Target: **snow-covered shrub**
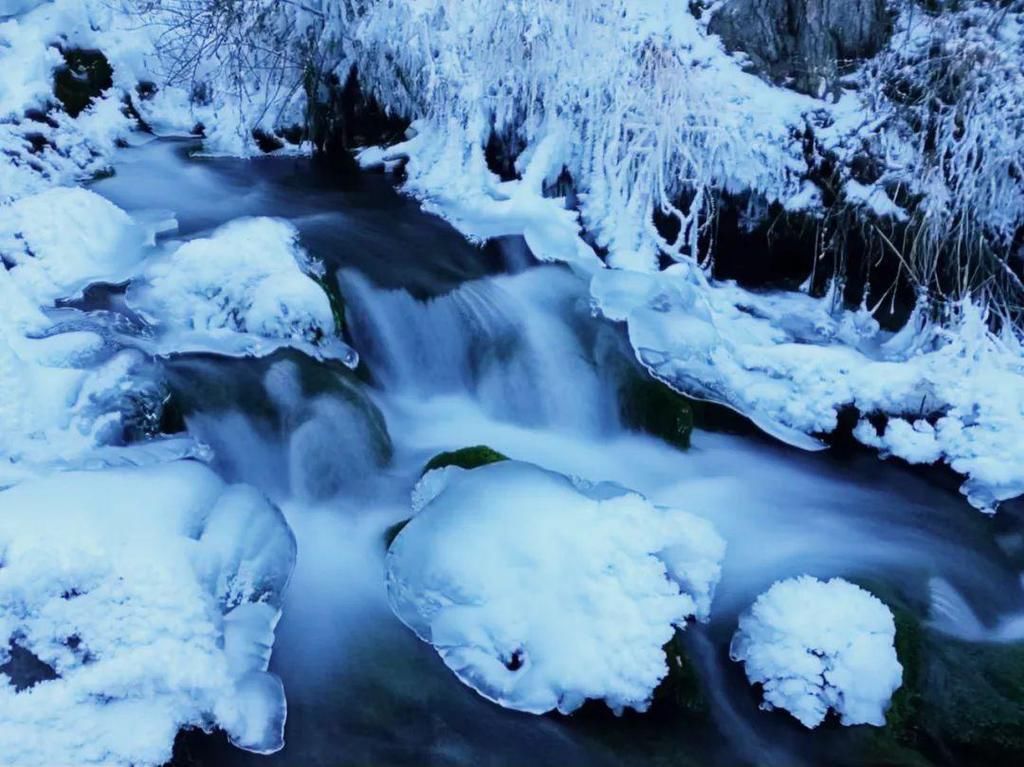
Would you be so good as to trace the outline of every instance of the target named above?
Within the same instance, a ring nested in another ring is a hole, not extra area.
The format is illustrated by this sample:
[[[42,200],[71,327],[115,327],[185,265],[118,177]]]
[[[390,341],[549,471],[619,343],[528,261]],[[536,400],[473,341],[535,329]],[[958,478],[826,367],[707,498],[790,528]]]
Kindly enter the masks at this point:
[[[282,515],[251,487],[224,485],[212,471],[195,462],[178,462],[151,468],[61,473],[0,492],[0,660],[8,676],[0,686],[0,753],[9,767],[52,767],[56,765],[157,766],[167,762],[177,730],[187,726],[224,729],[236,745],[263,753],[282,746],[285,701],[280,681],[266,671],[283,594],[295,560],[295,541]],[[19,672],[16,656],[33,658],[34,680]]]
[[[427,473],[418,496],[423,506],[392,542],[387,559],[388,596],[394,613],[422,639],[432,644],[459,679],[487,698],[507,707],[534,713],[575,711],[587,698],[604,699],[611,708],[645,710],[656,687],[668,672],[663,646],[689,618],[707,619],[725,545],[708,522],[680,510],[655,507],[640,495],[608,483],[589,485],[521,462],[501,461],[468,471],[452,466]]]
[[[156,348],[162,353],[203,350],[235,355],[263,356],[283,346],[293,346],[319,357],[335,357],[355,365],[355,353],[339,339],[339,331],[329,298],[317,278],[323,277],[323,265],[309,257],[298,241],[298,232],[292,224],[278,219],[256,218],[231,221],[209,236],[184,243],[166,257],[149,261],[140,282],[131,286],[128,303],[154,324],[160,335]]]
[[[364,86],[383,103],[402,114],[423,119],[419,131],[445,134],[417,146],[419,163],[410,162],[410,190],[426,198],[447,193],[430,179],[459,180],[465,194],[489,184],[483,150],[493,130],[510,146],[526,147],[516,163],[524,173],[547,139],[555,155],[534,171],[533,193],[539,196],[567,168],[579,192],[583,220],[599,245],[608,249],[610,263],[633,268],[654,269],[658,250],[677,257],[696,256],[701,217],[710,210],[713,189],[758,190],[774,200],[795,193],[802,162],[793,127],[802,125],[801,109],[811,101],[764,84],[724,53],[718,40],[707,36],[685,6],[665,0],[583,0],[571,3],[548,0],[527,4],[475,0],[454,6],[441,0],[371,4],[347,31]],[[652,225],[655,211],[677,221],[681,232],[676,240],[666,243]],[[684,210],[676,206],[683,195],[690,199]]]
[[[768,591],[758,597],[751,609],[741,617],[730,648],[731,659],[744,663],[748,680],[763,687],[763,709],[784,708],[809,729],[821,725],[830,709],[835,711],[844,725],[869,724],[882,727],[890,699],[902,680],[902,668],[895,652],[895,623],[890,609],[874,596],[855,585],[838,578],[823,582],[807,575],[775,583]]]
[[[114,33],[113,28],[121,17],[107,0],[55,0],[30,9],[18,3],[27,12],[4,21],[0,14],[0,145],[5,159],[0,165],[0,204],[57,184],[66,184],[107,171],[115,144],[129,134],[133,122],[122,107],[123,92],[133,87],[141,69],[139,52],[146,47],[145,39],[129,32]],[[62,108],[57,84],[62,72],[69,72],[63,49],[74,60],[73,50],[106,51],[113,59],[113,85],[99,97],[77,102],[75,108],[89,106],[74,117]]]
[[[300,2],[271,0],[130,0],[130,5],[153,37],[155,60],[161,83],[189,92],[191,104],[201,106],[212,118],[205,127],[210,144],[218,150],[246,156],[254,150],[254,132],[269,137],[279,127],[305,123],[308,107],[307,98],[315,98],[318,79],[326,58],[335,63],[337,56],[321,0]]]

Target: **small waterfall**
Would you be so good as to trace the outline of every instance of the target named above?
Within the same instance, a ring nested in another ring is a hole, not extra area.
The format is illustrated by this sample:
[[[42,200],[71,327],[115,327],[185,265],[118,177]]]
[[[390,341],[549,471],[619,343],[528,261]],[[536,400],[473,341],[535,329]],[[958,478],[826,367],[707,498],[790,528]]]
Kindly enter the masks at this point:
[[[216,464],[227,479],[254,484],[276,500],[294,499],[304,503],[315,503],[335,497],[342,489],[361,482],[388,462],[392,446],[382,415],[346,370],[327,369],[297,354],[284,353],[265,360],[229,360],[201,357],[186,357],[173,360],[168,367],[171,386],[182,407],[190,432],[212,448]]]
[[[376,287],[358,272],[344,271],[339,277],[350,330],[372,376],[388,393],[426,397],[471,393],[493,417],[523,425],[604,433],[619,423],[615,382],[600,377],[596,368],[593,327],[588,328],[586,284],[561,267],[543,266],[522,272],[468,282],[448,293],[422,302],[403,290],[387,290]]]

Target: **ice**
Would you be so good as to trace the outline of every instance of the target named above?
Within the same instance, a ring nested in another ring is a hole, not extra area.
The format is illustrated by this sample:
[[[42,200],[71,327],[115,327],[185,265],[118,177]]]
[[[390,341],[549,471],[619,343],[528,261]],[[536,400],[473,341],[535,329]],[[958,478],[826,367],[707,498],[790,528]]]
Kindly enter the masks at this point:
[[[315,278],[323,277],[323,267],[311,258],[299,244],[297,229],[286,221],[264,217],[237,219],[219,228],[210,236],[185,242],[167,256],[149,261],[140,280],[131,286],[128,303],[157,328],[158,336],[151,350],[159,354],[194,352],[212,352],[234,356],[264,356],[284,347],[296,348],[319,358],[339,359],[354,367],[359,361],[354,351],[342,342],[328,295]]]
[[[423,507],[394,540],[387,557],[388,596],[394,613],[422,639],[432,644],[458,678],[488,699],[507,707],[538,714],[556,709],[568,714],[588,699],[602,699],[612,708],[645,710],[654,689],[668,672],[663,646],[689,618],[707,619],[725,545],[708,522],[681,510],[656,507],[640,495],[608,483],[590,485],[522,462],[506,461],[467,471],[450,467],[426,475],[415,498]]]
[[[56,677],[19,692],[12,686],[0,686],[0,752],[10,767],[69,765],[161,765],[170,758],[172,742],[180,727],[222,727],[240,747],[265,753],[282,746],[284,703],[280,682],[266,671],[282,598],[295,560],[295,541],[281,513],[250,487],[226,486],[210,469],[189,460],[148,467],[62,473],[26,482],[0,493],[0,646],[17,645],[51,668]]]
[[[830,708],[838,714],[843,725],[869,724],[883,727],[890,698],[902,682],[902,667],[895,652],[895,624],[889,608],[870,593],[838,577],[824,582],[806,575],[778,582],[758,598],[749,611],[742,616],[730,648],[731,658],[744,663],[749,682],[762,685],[765,710],[784,708],[809,729],[822,724]]]

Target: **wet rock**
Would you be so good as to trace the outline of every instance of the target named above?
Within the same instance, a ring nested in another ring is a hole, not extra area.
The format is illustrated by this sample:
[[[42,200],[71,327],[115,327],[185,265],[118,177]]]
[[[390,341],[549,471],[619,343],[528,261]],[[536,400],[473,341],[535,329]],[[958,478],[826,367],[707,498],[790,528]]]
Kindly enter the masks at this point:
[[[96,98],[113,85],[113,70],[105,55],[99,50],[69,49],[62,52],[66,63],[56,71],[54,78],[54,95],[60,101],[68,115],[76,119]]]

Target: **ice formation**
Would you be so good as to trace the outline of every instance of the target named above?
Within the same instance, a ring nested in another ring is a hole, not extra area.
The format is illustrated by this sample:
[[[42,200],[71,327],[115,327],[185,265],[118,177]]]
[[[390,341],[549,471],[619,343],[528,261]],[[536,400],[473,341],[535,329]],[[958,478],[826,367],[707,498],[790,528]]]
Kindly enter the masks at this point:
[[[200,463],[185,461],[152,467],[64,473],[26,482],[0,493],[0,662],[10,678],[0,688],[0,749],[4,763],[13,767],[68,765],[159,765],[168,761],[176,732],[183,726],[222,727],[237,746],[265,753],[281,747],[285,704],[280,682],[266,671],[282,596],[296,556],[294,539],[281,513],[250,487],[225,485]],[[12,656],[30,654],[45,673],[21,680]]]
[[[730,648],[731,658],[744,663],[749,682],[762,685],[764,709],[784,708],[809,729],[821,725],[830,709],[837,713],[843,725],[883,725],[891,696],[902,683],[902,667],[894,650],[895,624],[889,608],[874,596],[855,585],[838,578],[823,582],[807,575],[778,582],[756,600],[750,610],[741,617]]]
[[[899,334],[884,333],[867,312],[834,311],[831,295],[819,300],[800,293],[749,293],[730,283],[710,283],[698,269],[679,264],[655,275],[606,270],[595,274],[591,285],[596,308],[607,318],[627,323],[631,342],[639,360],[654,374],[679,391],[732,406],[784,441],[812,450],[824,446],[812,436],[833,431],[841,408],[853,405],[864,417],[854,435],[866,444],[914,463],[945,461],[968,479],[961,489],[976,508],[991,512],[1001,501],[1024,493],[1024,464],[1016,458],[1014,445],[1024,431],[1024,355],[1020,338],[1009,328],[999,337],[988,330],[984,310],[969,302],[962,303],[943,327],[925,320],[920,311]],[[874,413],[887,417],[881,434],[865,417]]]
[[[523,462],[505,461],[468,471],[452,467],[427,473],[416,496],[421,509],[395,539],[387,556],[388,595],[393,612],[421,638],[433,645],[448,666],[463,682],[502,706],[533,713],[574,711],[587,699],[603,699],[612,709],[645,709],[656,686],[668,672],[663,646],[688,619],[707,620],[725,546],[709,522],[681,510],[656,507],[638,494],[608,483],[589,485]]]
[[[314,277],[322,277],[323,267],[311,258],[299,244],[297,229],[286,221],[268,218],[256,218],[231,221],[208,237],[187,241],[167,256],[149,261],[139,282],[132,285],[128,303],[157,328],[156,353],[208,351],[231,355],[263,356],[287,345],[317,357],[341,359],[353,367],[358,362],[354,351],[339,339],[340,332],[327,294]]]

